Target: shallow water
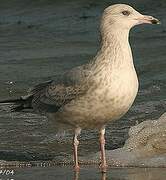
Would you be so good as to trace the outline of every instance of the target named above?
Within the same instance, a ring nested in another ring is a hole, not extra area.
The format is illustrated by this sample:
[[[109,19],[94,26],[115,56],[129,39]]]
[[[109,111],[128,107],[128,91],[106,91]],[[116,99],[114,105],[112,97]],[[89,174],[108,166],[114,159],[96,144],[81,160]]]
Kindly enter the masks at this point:
[[[166,173],[165,169],[159,168],[152,169],[144,168],[136,169],[138,168],[127,168],[121,169],[119,168],[109,169],[107,173],[105,174],[101,174],[97,168],[87,167],[89,168],[82,168],[79,174],[75,174],[70,167],[47,167],[43,168],[37,167],[33,167],[35,168],[14,169],[14,175],[12,176],[8,176],[8,177],[18,180],[25,180],[29,179],[34,180],[38,179],[43,180],[47,179],[48,180],[63,180],[61,179],[68,180],[118,180],[165,180],[166,174]],[[7,176],[3,176],[3,177],[7,177]]]
[[[98,32],[99,18],[104,7],[119,1],[96,1],[91,0],[87,1],[69,1],[65,0],[57,1],[46,0],[38,1],[25,0],[27,1],[16,0],[9,2],[1,0],[0,13],[0,81],[1,85],[0,92],[0,99],[5,99],[11,97],[16,97],[26,93],[26,89],[37,83],[50,79],[54,79],[58,75],[67,70],[73,67],[87,62],[95,53],[98,47]],[[143,13],[153,15],[161,19],[163,25],[154,26],[148,25],[144,25],[134,28],[131,33],[131,43],[133,51],[136,68],[139,76],[140,88],[137,98],[133,106],[127,115],[120,120],[108,126],[106,135],[107,141],[106,149],[112,149],[121,147],[128,136],[128,128],[138,123],[149,118],[154,119],[160,116],[166,109],[166,95],[165,91],[166,85],[166,53],[165,49],[166,45],[166,14],[165,10],[166,6],[166,1],[137,1],[126,1],[133,5]],[[9,160],[50,160],[57,156],[61,157],[65,154],[72,154],[71,143],[72,136],[71,132],[65,132],[57,133],[49,124],[46,118],[42,116],[29,113],[7,113],[1,110],[0,115],[0,159]],[[80,154],[84,155],[89,153],[98,151],[97,132],[95,131],[83,131],[81,137]]]

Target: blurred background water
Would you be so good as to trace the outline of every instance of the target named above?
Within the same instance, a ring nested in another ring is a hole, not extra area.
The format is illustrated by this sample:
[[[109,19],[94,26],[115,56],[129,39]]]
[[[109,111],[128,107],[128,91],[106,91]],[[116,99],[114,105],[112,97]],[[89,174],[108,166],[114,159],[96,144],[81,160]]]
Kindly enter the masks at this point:
[[[4,0],[0,0],[0,99],[5,99],[19,96],[25,94],[28,88],[43,81],[56,78],[56,76],[73,67],[83,64],[93,57],[99,47],[99,19],[104,8],[112,4],[122,2],[113,0],[43,0],[14,0],[10,1]],[[131,0],[123,0],[123,2],[131,5],[141,12],[145,14],[153,15],[161,20],[162,24],[157,26],[147,25],[142,25],[133,29],[130,34],[130,39],[136,68],[139,76],[140,86],[139,93],[130,111],[120,120],[108,125],[106,137],[107,142],[106,149],[112,149],[122,147],[128,136],[128,129],[135,124],[145,120],[158,118],[162,113],[166,111],[166,23],[166,1],[162,0],[158,1],[154,0]],[[54,158],[66,154],[71,154],[72,150],[71,146],[72,134],[68,132],[57,133],[49,124],[48,120],[42,116],[30,113],[7,113],[1,110],[0,115],[0,159],[7,160],[50,160]],[[83,131],[81,137],[80,154],[85,155],[90,152],[98,152],[98,135],[96,131]]]

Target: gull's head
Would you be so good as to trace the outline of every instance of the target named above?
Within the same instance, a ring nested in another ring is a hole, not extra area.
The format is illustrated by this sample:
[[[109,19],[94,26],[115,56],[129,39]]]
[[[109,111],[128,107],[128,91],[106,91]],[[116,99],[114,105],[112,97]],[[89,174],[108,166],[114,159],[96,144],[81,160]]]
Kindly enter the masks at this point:
[[[130,29],[134,26],[140,24],[158,24],[160,23],[159,20],[151,16],[145,15],[144,15],[140,13],[130,6],[125,4],[117,4],[110,6],[105,9],[102,18],[102,25],[104,26],[111,27],[113,26],[117,28],[124,29]]]

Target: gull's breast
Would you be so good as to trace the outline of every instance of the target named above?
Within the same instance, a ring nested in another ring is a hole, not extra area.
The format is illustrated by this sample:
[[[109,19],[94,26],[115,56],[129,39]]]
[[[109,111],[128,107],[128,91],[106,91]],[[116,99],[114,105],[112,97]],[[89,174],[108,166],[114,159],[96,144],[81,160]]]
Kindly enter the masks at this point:
[[[135,71],[131,71],[131,72],[122,73],[122,75],[119,74],[118,76],[112,76],[116,79],[112,79],[111,81],[104,85],[101,84],[89,97],[89,102],[92,106],[91,105],[91,109],[95,115],[95,119],[96,123],[103,123],[108,121],[112,121],[118,119],[126,113],[129,109],[133,103],[135,98],[138,91],[138,80]],[[94,101],[93,106],[92,104]]]
[[[103,97],[105,100],[103,103],[106,108],[102,111],[105,111],[105,119],[109,121],[110,119],[110,121],[118,119],[126,113],[129,109],[133,103],[138,91],[138,81],[137,76],[135,72],[132,72],[128,73],[124,74],[122,72],[122,76],[118,76],[116,80],[110,84],[110,87],[106,89],[105,90],[103,93]]]
[[[113,79],[108,78],[98,84],[95,88],[91,87],[92,90],[90,90],[83,96],[78,99],[71,102],[64,107],[61,112],[56,114],[56,119],[59,116],[60,121],[67,122],[73,126],[78,126],[82,128],[91,128],[100,127],[110,121],[118,119],[126,113],[133,103],[137,93],[138,89],[138,83],[137,76],[134,70],[130,72],[126,71],[121,74],[112,75]]]

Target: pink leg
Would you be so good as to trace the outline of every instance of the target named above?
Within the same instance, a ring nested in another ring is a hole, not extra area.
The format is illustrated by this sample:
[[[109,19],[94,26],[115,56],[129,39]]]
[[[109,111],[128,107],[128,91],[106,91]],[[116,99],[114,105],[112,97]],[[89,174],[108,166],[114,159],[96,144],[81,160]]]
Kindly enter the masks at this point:
[[[107,167],[106,159],[105,150],[105,136],[104,138],[105,132],[105,127],[103,127],[102,129],[101,127],[100,134],[99,140],[100,142],[101,158],[101,163],[100,168],[101,166],[101,171],[104,173],[106,173]]]
[[[78,135],[81,133],[81,129],[80,128],[76,128],[75,130],[75,134],[73,139],[74,153],[74,169],[77,173],[78,172],[80,168],[78,162],[78,149],[79,141],[77,139]]]

